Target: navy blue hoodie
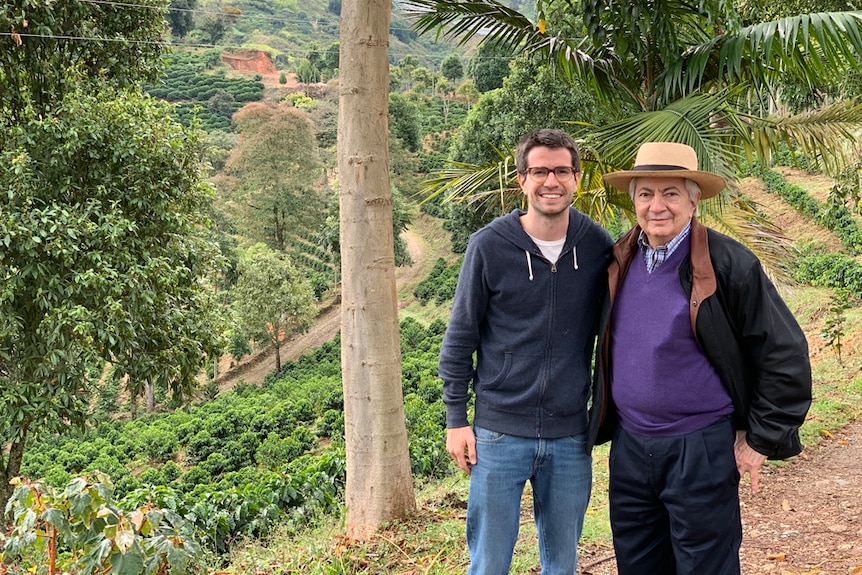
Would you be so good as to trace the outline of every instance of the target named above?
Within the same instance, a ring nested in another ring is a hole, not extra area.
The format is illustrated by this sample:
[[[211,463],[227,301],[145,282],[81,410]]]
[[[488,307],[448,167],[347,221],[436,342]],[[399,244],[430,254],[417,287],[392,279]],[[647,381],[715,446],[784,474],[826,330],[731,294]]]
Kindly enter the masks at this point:
[[[475,396],[474,425],[506,434],[524,437],[560,438],[587,431],[587,409],[598,314],[607,284],[606,269],[611,260],[613,243],[608,233],[588,217],[570,207],[567,237],[557,262],[549,262],[522,227],[519,218],[524,212],[516,210],[495,220],[471,236],[461,270],[449,322],[440,354],[439,369],[447,411],[447,428],[468,426],[467,405],[472,391]]]

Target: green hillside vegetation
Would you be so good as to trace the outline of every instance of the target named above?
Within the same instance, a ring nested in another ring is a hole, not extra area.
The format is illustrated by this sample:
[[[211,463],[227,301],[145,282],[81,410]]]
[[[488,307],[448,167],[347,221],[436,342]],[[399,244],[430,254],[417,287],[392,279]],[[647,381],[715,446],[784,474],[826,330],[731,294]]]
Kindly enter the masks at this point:
[[[151,114],[195,143],[178,175],[198,178],[208,201],[193,200],[195,240],[206,246],[175,262],[180,271],[197,255],[213,252],[205,272],[188,283],[207,292],[199,307],[231,317],[204,332],[216,342],[200,350],[200,334],[184,332],[202,313],[174,313],[150,284],[129,291],[148,303],[150,314],[132,319],[163,329],[141,349],[106,334],[118,351],[91,365],[82,385],[71,384],[81,417],[53,419],[53,427],[32,424],[9,513],[13,520],[0,553],[0,573],[95,573],[109,561],[116,573],[207,573],[214,575],[462,573],[468,560],[463,538],[467,482],[445,451],[445,415],[436,363],[468,236],[489,219],[520,204],[522,195],[502,193],[507,178],[492,168],[488,185],[462,203],[427,196],[428,174],[451,166],[452,158],[473,169],[504,158],[523,132],[543,125],[571,129],[610,122],[588,88],[564,84],[548,65],[499,47],[455,46],[415,34],[395,1],[390,37],[389,148],[396,264],[414,272],[398,289],[404,404],[411,464],[420,504],[416,515],[386,527],[378,539],[361,544],[341,538],[345,481],[344,411],[339,337],[258,380],[219,390],[213,365],[233,364],[249,353],[262,355],[305,328],[310,311],[337,306],[340,265],[336,131],[338,116],[338,0],[172,0],[169,14],[173,37],[162,77],[140,73],[146,92],[160,102]],[[857,165],[823,197],[815,197],[804,182],[785,180],[774,166],[754,164],[743,175],[757,180],[811,226],[835,235],[839,246],[828,248],[812,236],[795,237],[783,270],[799,283],[785,296],[809,335],[815,367],[816,401],[803,431],[805,446],[815,445],[824,430],[837,430],[862,413],[859,342],[862,331],[862,242]],[[64,160],[71,133],[85,133],[98,123],[98,107],[82,105],[59,117],[71,126],[41,151],[65,187],[68,165],[87,167],[97,190],[103,161]],[[595,488],[582,544],[606,545],[609,540],[605,486],[607,448],[595,451]],[[143,225],[154,218],[153,204],[128,191],[130,170],[142,157],[109,149],[117,165],[111,190],[135,205]],[[247,49],[264,50],[271,55],[280,79],[227,69],[220,55]],[[630,224],[621,209],[604,199],[598,183],[580,200],[599,210],[615,236]],[[162,359],[168,369],[200,355],[181,394],[145,360]],[[538,562],[531,522],[527,521],[512,572],[532,572]],[[281,287],[299,278],[302,289],[275,290],[273,275],[248,286],[263,260],[282,273]],[[294,319],[274,294],[286,291],[305,295]],[[55,221],[32,210],[35,246]],[[61,301],[67,280],[60,270],[49,288],[38,290]],[[536,2],[510,0],[503,3],[533,17]],[[43,165],[19,185],[23,191],[46,179]],[[71,254],[92,229],[84,228],[68,237]],[[405,229],[420,246],[421,262],[412,260]],[[83,322],[68,321],[69,329],[84,339],[91,336]],[[144,106],[153,102],[121,97],[113,106]],[[781,162],[806,167],[805,158],[786,153]],[[250,317],[261,300],[280,308]],[[34,378],[35,398],[53,397],[39,388],[47,378]],[[56,86],[72,85],[71,76],[56,74]],[[106,236],[105,250],[127,246]],[[23,142],[32,135],[22,126],[14,134]],[[38,117],[32,125],[67,126]],[[19,158],[11,156],[6,173],[13,174]],[[95,274],[105,266],[93,265],[82,274]],[[66,353],[60,345],[42,355]],[[118,68],[129,64],[109,53]],[[211,365],[195,379],[204,359]],[[114,278],[101,280],[108,293]]]
[[[167,70],[160,85],[144,86],[151,96],[173,103],[178,120],[189,127],[196,118],[200,121],[200,127],[205,131],[231,131],[231,118],[246,102],[262,100],[264,87],[261,82],[241,76],[227,77],[225,68],[221,63],[218,51],[210,50],[199,54],[190,52],[178,52],[166,59]]]
[[[341,0],[234,0],[227,4],[219,0],[174,0],[171,4],[171,14],[176,18],[187,17],[189,24],[182,27],[183,35],[175,35],[175,46],[211,46],[228,52],[246,49],[263,50],[270,53],[278,71],[296,72],[304,62],[315,67],[324,81],[332,77],[336,67],[326,61],[326,52],[339,42],[339,24]],[[448,43],[438,43],[428,38],[423,38],[410,28],[410,22],[395,4],[390,25],[390,51],[395,61],[408,55],[416,58],[421,66],[438,70],[445,57],[454,47]]]

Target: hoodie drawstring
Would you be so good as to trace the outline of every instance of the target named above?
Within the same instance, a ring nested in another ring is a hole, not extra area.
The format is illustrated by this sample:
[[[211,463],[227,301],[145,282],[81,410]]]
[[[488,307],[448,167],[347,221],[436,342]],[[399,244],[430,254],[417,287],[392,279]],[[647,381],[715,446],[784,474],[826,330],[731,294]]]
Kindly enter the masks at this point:
[[[534,277],[532,267],[531,256],[528,250],[525,250],[526,259],[528,268],[529,276],[529,281],[533,281]],[[578,270],[579,268],[577,256],[577,247],[576,244],[573,248],[573,269]]]

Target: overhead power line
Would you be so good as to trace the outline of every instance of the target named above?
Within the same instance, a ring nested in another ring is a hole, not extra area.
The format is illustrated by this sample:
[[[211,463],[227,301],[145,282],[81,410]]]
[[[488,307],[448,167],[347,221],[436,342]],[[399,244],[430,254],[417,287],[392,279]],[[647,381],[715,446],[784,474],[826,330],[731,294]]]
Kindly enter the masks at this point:
[[[264,15],[266,14],[250,14],[231,12],[184,8],[177,8],[168,6],[166,10],[172,12],[177,12],[198,14],[216,17],[221,17],[248,20],[261,20],[275,22],[281,22],[299,24],[314,24],[318,22],[317,20]],[[123,2],[115,0],[80,0],[81,2],[98,5],[105,5],[132,8],[148,8],[162,10],[161,7],[151,5],[128,2]],[[390,26],[390,30],[409,31],[413,29],[402,27],[394,26]]]

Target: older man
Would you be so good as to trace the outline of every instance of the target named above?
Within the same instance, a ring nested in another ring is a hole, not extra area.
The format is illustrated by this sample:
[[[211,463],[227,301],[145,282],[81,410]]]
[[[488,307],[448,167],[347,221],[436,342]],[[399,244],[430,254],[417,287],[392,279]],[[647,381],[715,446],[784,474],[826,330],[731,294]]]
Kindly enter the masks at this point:
[[[606,174],[605,181],[631,194],[638,224],[617,242],[609,274],[609,304],[605,316],[598,369],[602,384],[593,403],[591,439],[613,439],[610,456],[610,516],[619,575],[727,575],[740,573],[739,552],[742,536],[738,490],[740,476],[749,474],[753,493],[758,491],[758,470],[766,459],[784,459],[802,451],[798,433],[811,402],[811,377],[806,336],[764,272],[758,259],[739,242],[701,225],[695,216],[699,200],[717,195],[727,184],[720,175],[698,170],[698,156],[689,145],[653,141],[640,146],[633,170]]]

